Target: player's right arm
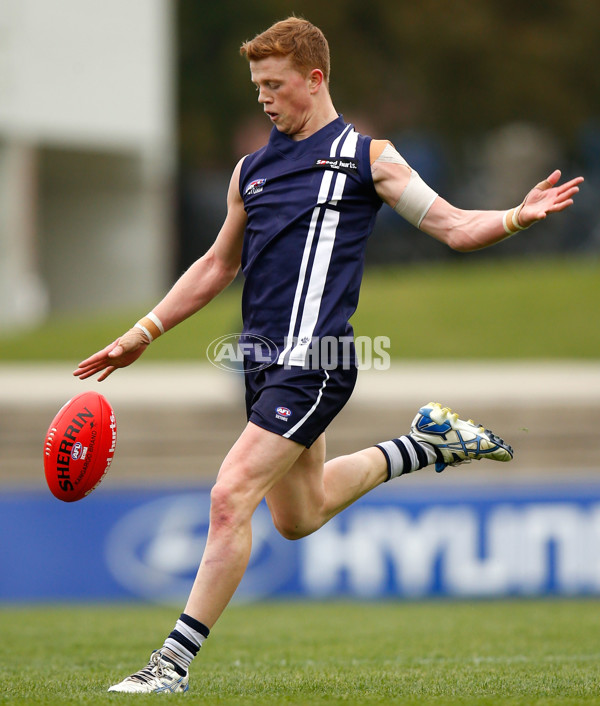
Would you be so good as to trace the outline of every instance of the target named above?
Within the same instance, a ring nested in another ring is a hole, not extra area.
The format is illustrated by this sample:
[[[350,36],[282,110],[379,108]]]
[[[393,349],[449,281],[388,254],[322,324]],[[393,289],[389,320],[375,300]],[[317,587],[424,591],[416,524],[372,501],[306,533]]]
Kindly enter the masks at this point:
[[[140,357],[152,340],[147,334],[150,329],[156,336],[172,328],[201,309],[232,282],[240,268],[243,239],[247,218],[239,188],[242,158],[235,167],[230,182],[227,197],[227,215],[215,241],[208,251],[193,264],[176,282],[167,294],[151,312],[154,320],[144,319],[108,346],[80,363],[73,374],[82,380],[101,372],[98,382],[107,378],[115,369],[128,366]],[[158,320],[162,330],[153,321]]]

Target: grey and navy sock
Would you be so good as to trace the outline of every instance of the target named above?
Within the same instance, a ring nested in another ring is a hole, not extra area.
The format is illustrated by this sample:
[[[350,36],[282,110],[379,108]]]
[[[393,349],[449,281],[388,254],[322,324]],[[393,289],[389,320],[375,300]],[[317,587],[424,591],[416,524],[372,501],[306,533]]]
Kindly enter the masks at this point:
[[[189,615],[182,613],[180,617],[177,621],[173,630],[166,639],[160,652],[174,664],[175,669],[181,676],[185,676],[193,659],[197,654],[204,641],[208,636],[210,632],[209,628]]]
[[[426,466],[440,461],[441,457],[439,450],[432,445],[424,442],[419,442],[409,435],[405,435],[398,438],[383,442],[375,445],[382,451],[386,459],[388,468],[388,475],[386,482],[393,478],[418,470]]]

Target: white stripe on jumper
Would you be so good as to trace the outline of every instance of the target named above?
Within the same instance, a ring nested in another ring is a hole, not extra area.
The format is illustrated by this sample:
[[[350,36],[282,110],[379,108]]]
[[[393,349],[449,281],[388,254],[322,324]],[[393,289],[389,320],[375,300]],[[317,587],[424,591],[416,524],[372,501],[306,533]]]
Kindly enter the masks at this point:
[[[340,153],[340,157],[355,157],[358,139],[358,134],[354,129],[348,135],[342,146]]]
[[[293,345],[293,338],[303,289],[305,281],[308,262],[312,246],[317,223],[320,215],[321,210],[320,205],[326,203],[330,188],[334,172],[330,170],[325,170],[322,179],[318,195],[317,204],[313,211],[301,262],[297,284],[290,318],[286,345],[280,354],[278,361],[279,365],[286,362],[285,357],[289,352]],[[349,129],[351,127],[347,125],[340,134],[332,143],[330,149],[330,157],[334,157],[339,143],[341,139]]]
[[[293,333],[295,328],[306,272],[316,226],[320,212],[320,208],[313,209],[308,235],[306,240],[300,268],[298,281],[294,298],[287,337],[287,342],[278,359],[278,364],[284,364],[287,353],[291,350],[293,343]]]
[[[316,248],[315,256],[304,303],[298,337],[298,342],[291,352],[288,361],[291,365],[303,365],[306,359],[307,351],[312,339],[313,333],[316,326],[335,239],[339,218],[339,212],[326,208],[324,215]]]
[[[354,130],[349,133],[342,146],[340,153],[340,157],[355,157],[358,138],[358,133]],[[346,174],[339,172],[337,175],[331,202],[332,205],[337,206],[338,202],[342,197],[347,178]]]
[[[324,368],[325,377],[318,394],[316,401],[310,409],[298,423],[282,436],[285,438],[288,438],[300,428],[314,412],[318,406],[320,402],[325,388],[330,376]]]
[[[318,240],[312,269],[310,273],[307,294],[305,300],[297,339],[297,343],[291,351],[287,361],[282,361],[283,355],[290,350],[289,342],[293,342],[293,333],[297,317],[297,311],[293,311],[294,328],[290,327],[291,332],[288,336],[288,345],[280,357],[280,362],[286,362],[292,365],[303,365],[316,327],[335,240],[340,216],[339,211],[326,208],[318,235]],[[350,157],[355,155],[358,135],[353,129],[347,135],[342,146],[341,155]],[[346,180],[346,174],[337,172],[331,202],[334,206],[342,198]],[[331,153],[335,156],[335,149],[332,144]],[[307,273],[303,272],[303,282]],[[294,305],[299,305],[295,298]]]

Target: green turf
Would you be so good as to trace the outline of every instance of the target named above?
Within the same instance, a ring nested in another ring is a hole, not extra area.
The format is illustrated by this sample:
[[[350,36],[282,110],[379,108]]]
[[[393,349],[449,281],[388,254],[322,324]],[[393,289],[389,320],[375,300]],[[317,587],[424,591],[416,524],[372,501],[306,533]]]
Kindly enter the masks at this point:
[[[362,290],[360,304],[353,322],[357,334],[372,336],[384,334],[391,338],[393,357],[416,358],[499,358],[598,359],[600,355],[600,260],[514,261],[470,260],[468,256],[452,263],[404,270],[382,270],[368,277]]]
[[[252,704],[441,704],[511,705],[600,704],[599,646],[600,605],[597,600],[521,601],[484,602],[279,604],[230,607],[192,667],[190,691],[182,699],[205,706]],[[142,666],[152,648],[160,644],[173,625],[177,609],[135,606],[13,608],[0,610],[0,703],[25,704],[133,703],[153,698],[105,693],[106,686]]]
[[[391,341],[391,357],[408,359],[463,358],[554,359],[598,359],[600,355],[600,330],[598,308],[600,300],[600,263],[597,259],[581,260],[485,260],[464,256],[450,263],[367,270],[362,290],[360,304],[353,321],[357,336],[387,336]],[[80,360],[110,342],[131,325],[147,308],[93,316],[55,317],[39,329],[18,335],[0,336],[0,361]],[[149,361],[186,359],[206,362],[206,348],[217,336],[240,331],[240,287],[234,284],[204,310],[156,342],[143,358]]]

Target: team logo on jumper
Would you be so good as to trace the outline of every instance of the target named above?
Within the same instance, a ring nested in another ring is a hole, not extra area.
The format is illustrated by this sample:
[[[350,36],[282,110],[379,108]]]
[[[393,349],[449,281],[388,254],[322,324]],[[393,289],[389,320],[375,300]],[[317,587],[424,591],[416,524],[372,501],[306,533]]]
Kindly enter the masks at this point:
[[[314,166],[318,168],[332,169],[348,173],[353,173],[358,171],[358,160],[353,158],[325,158],[321,159],[317,159]]]
[[[276,410],[276,418],[287,422],[289,418],[292,414],[292,411],[288,408],[283,406],[279,406]]]
[[[247,186],[244,193],[246,195],[250,195],[259,193],[263,191],[264,186],[266,182],[266,178],[264,178],[254,180],[249,184]]]

